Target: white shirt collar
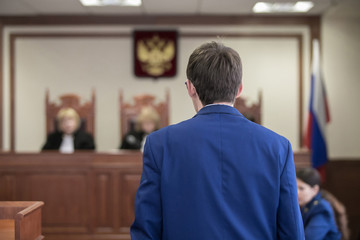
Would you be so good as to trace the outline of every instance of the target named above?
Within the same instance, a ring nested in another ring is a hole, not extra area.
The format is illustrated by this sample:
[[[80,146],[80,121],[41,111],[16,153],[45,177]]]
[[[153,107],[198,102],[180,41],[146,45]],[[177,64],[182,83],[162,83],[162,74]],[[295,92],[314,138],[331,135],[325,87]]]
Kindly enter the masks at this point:
[[[233,107],[233,105],[226,104],[220,103],[212,103],[214,104],[209,104],[203,107],[206,107],[216,105],[220,105]]]

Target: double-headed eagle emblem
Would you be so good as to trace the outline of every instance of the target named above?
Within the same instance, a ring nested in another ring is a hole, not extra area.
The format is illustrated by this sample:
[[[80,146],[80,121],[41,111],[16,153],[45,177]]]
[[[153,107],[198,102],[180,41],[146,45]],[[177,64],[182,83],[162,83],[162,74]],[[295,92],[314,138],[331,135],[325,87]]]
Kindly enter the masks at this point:
[[[145,40],[139,40],[137,43],[137,57],[141,64],[142,70],[152,76],[157,77],[162,75],[173,67],[171,62],[175,56],[175,45],[174,41],[165,39],[161,39],[158,35],[154,35],[151,39]]]

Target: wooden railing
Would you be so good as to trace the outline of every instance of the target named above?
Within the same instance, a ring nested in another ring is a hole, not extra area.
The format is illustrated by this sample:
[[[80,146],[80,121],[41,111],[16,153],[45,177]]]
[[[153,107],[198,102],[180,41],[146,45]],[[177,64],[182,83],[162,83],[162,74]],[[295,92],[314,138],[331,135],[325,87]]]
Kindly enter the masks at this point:
[[[134,200],[140,180],[142,169],[142,153],[135,151],[121,151],[117,153],[100,153],[82,152],[73,154],[45,153],[0,153],[0,201],[43,201],[45,204],[43,208],[43,233],[46,239],[65,239],[69,240],[88,239],[130,239],[129,229],[134,217]],[[310,165],[307,152],[299,155],[295,154],[295,164],[301,166]]]

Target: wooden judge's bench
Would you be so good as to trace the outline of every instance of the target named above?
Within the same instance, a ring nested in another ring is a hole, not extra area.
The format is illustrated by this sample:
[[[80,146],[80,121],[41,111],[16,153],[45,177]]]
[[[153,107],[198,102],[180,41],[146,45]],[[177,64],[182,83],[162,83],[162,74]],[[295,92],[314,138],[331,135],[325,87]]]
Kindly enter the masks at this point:
[[[134,200],[140,180],[142,169],[142,153],[135,151],[120,151],[116,153],[103,153],[81,152],[67,155],[53,152],[41,153],[0,153],[0,201],[41,201],[45,203],[42,209],[42,233],[46,240],[73,240],[90,239],[94,240],[107,239],[130,239],[130,227],[134,217]],[[305,152],[295,153],[295,163],[297,168],[310,165],[309,154]]]

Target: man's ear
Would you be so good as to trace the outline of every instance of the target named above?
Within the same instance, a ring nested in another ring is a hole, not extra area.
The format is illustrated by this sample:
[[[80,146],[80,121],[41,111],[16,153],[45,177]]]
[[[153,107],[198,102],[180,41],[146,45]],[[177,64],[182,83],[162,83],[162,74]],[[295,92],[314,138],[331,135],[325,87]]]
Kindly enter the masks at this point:
[[[242,92],[243,86],[242,81],[241,84],[239,88],[237,93],[236,98],[240,96],[241,92]]]
[[[191,98],[192,97],[196,96],[197,93],[195,88],[193,84],[192,85],[191,81],[187,80],[187,86],[188,94]]]

